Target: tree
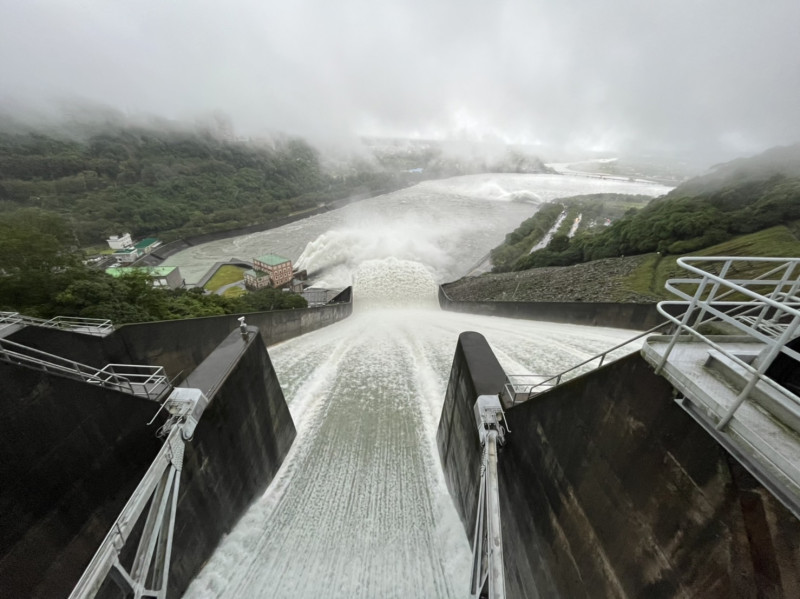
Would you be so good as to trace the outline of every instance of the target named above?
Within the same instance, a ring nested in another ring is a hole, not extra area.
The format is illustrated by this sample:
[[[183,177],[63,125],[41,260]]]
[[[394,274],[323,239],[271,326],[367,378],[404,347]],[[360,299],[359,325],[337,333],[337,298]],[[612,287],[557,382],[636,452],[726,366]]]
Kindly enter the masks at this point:
[[[553,252],[562,252],[566,251],[569,246],[570,242],[568,235],[561,233],[556,233],[552,238],[550,242],[547,247],[547,249]]]

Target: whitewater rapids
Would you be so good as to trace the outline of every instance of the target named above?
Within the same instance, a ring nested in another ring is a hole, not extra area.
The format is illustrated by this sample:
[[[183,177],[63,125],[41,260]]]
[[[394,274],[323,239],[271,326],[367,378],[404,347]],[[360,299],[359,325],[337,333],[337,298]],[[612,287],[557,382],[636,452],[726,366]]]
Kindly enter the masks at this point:
[[[464,597],[468,592],[471,561],[467,537],[445,485],[434,440],[458,335],[467,329],[484,333],[507,373],[554,373],[633,336],[632,332],[442,312],[436,303],[436,284],[430,268],[417,261],[384,258],[361,262],[354,274],[354,314],[345,321],[268,348],[299,434],[269,490],[253,504],[186,592],[188,598],[351,598]]]

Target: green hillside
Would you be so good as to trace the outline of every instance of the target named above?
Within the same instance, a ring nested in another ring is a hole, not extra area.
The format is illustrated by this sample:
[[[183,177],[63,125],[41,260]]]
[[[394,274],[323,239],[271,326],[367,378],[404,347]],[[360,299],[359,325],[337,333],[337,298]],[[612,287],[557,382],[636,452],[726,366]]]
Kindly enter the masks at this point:
[[[495,263],[497,269],[523,270],[542,266],[564,266],[598,259],[660,252],[661,256],[692,253],[748,233],[783,224],[800,218],[800,145],[771,150],[753,158],[737,160],[717,167],[709,174],[689,180],[665,196],[655,199],[639,210],[630,210],[608,227],[580,232],[570,239],[563,236],[556,236],[547,247],[513,262],[501,261]],[[494,250],[492,255],[504,256],[509,244],[508,238],[505,244]],[[548,205],[547,210],[558,210]]]
[[[795,221],[786,225],[775,226],[755,233],[739,236],[725,242],[692,252],[691,256],[731,256],[796,257],[800,256],[800,239],[797,234],[800,230],[800,221]],[[677,259],[681,256],[664,256],[654,253],[648,255],[646,260],[624,281],[623,285],[626,291],[643,296],[650,296],[656,299],[674,299],[664,288],[665,281],[670,278],[683,277],[687,275],[686,271],[677,265]]]
[[[543,239],[563,214],[560,226],[553,239],[554,245],[563,244],[567,234],[578,215],[582,215],[577,231],[594,233],[605,228],[606,221],[613,221],[623,217],[629,210],[643,207],[652,199],[648,196],[603,193],[575,196],[546,203],[530,218],[526,220],[514,231],[506,236],[503,244],[492,250],[491,255],[494,272],[503,272],[511,270],[522,270],[532,248]]]
[[[80,246],[96,245],[112,234],[128,231],[135,237],[157,236],[165,240],[262,223],[358,193],[374,193],[402,187],[420,178],[407,173],[393,173],[367,163],[343,173],[333,173],[323,168],[317,151],[300,139],[284,138],[259,145],[221,140],[205,132],[108,126],[61,138],[34,132],[0,132],[0,215],[31,208],[66,218]]]

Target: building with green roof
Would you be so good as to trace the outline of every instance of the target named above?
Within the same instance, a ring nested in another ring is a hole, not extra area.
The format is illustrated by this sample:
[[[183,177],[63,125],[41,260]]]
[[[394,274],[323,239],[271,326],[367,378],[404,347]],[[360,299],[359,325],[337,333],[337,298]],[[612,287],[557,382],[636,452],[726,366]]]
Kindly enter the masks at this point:
[[[177,266],[156,266],[154,267],[123,267],[109,268],[104,271],[114,277],[118,277],[134,273],[144,273],[150,277],[154,287],[163,287],[173,289],[183,286],[183,279]]]
[[[134,248],[138,250],[141,255],[149,254],[153,249],[161,245],[161,241],[155,238],[145,238],[135,244]]]
[[[291,282],[293,275],[292,261],[286,258],[275,254],[267,254],[257,258],[253,258],[253,269],[245,271],[244,275],[246,287],[256,290],[267,287],[281,287]]]

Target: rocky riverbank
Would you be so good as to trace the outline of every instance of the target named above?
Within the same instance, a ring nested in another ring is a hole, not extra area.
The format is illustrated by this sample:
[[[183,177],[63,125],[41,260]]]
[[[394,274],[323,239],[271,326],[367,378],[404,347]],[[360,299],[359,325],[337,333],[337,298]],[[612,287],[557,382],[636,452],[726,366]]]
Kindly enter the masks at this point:
[[[620,258],[611,258],[565,267],[546,267],[517,272],[498,274],[485,274],[475,277],[468,277],[443,285],[445,292],[453,301],[522,301],[545,302],[632,302],[637,303],[655,302],[661,299],[633,291],[628,286],[628,279],[650,256],[645,255]]]

